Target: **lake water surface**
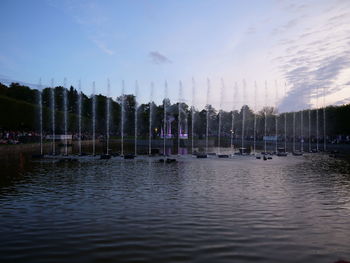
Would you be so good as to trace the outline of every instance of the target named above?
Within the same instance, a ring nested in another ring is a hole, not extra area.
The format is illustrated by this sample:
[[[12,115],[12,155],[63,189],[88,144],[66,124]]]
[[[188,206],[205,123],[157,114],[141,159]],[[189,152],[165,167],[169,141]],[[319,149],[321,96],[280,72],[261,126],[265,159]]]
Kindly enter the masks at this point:
[[[0,262],[46,263],[51,262],[332,262],[341,259],[350,260],[350,170],[347,163],[320,155],[306,155],[301,157],[276,157],[267,161],[246,157],[196,159],[190,156],[178,157],[179,162],[171,164],[157,163],[158,158],[141,157],[134,160],[124,160],[117,158],[102,160],[85,157],[74,163],[58,163],[52,160],[30,161],[23,157],[18,160],[4,160],[1,174],[0,197]]]

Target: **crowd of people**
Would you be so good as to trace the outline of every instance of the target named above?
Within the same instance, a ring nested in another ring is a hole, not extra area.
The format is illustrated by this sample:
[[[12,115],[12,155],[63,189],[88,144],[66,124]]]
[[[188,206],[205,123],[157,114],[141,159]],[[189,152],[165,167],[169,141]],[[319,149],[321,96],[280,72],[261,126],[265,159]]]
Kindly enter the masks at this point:
[[[40,136],[41,135],[33,131],[16,131],[0,130],[0,144],[15,144],[31,142],[36,142]]]

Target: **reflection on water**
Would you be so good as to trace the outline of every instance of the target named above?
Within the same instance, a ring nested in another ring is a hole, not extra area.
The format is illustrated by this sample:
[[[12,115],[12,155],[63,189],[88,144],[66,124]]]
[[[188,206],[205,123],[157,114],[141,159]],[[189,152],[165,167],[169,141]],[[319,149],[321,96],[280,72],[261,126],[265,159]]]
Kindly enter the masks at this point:
[[[275,158],[266,162],[250,158],[235,157],[230,159],[180,157],[178,163],[168,164],[158,163],[156,158],[141,157],[134,160],[124,160],[117,158],[109,160],[99,160],[88,157],[81,158],[79,162],[56,163],[52,160],[33,162],[22,156],[15,160],[5,159],[1,177],[0,198],[0,262],[204,262],[333,262],[341,258],[350,260],[350,185],[349,166],[341,161],[327,158],[321,155],[308,155],[301,157]]]

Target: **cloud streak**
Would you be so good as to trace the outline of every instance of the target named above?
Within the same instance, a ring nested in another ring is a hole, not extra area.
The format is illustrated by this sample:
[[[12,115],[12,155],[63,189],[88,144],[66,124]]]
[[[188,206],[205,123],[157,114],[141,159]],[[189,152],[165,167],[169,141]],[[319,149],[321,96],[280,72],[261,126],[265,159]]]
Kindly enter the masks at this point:
[[[157,65],[166,64],[172,63],[172,61],[164,55],[162,54],[157,51],[153,51],[149,52],[149,58],[151,59],[152,63]]]

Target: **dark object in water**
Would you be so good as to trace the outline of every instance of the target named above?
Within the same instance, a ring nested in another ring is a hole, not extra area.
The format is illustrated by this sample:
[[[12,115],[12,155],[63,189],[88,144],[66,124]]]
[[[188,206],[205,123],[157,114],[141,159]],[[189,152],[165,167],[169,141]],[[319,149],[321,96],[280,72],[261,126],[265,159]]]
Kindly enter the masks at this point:
[[[110,159],[111,157],[111,155],[107,154],[101,154],[100,157],[100,159]]]
[[[74,158],[60,158],[58,161],[58,163],[73,163],[78,162],[78,159]]]
[[[269,160],[273,158],[270,156],[268,156],[267,159],[269,159]]]
[[[159,155],[160,153],[160,149],[156,148],[152,148],[154,149],[151,149],[151,155]]]
[[[116,157],[120,156],[120,153],[115,152],[110,154],[112,155],[110,156]]]
[[[88,154],[84,152],[83,151],[80,155],[79,153],[79,156],[86,156]]]
[[[288,155],[287,152],[279,152],[278,151],[277,156],[282,157],[284,157]]]
[[[166,159],[166,163],[175,163],[178,161],[176,159],[168,158]]]
[[[268,160],[267,159],[266,155],[264,155],[263,158],[264,161]]]
[[[293,152],[293,154],[292,152],[293,156],[301,156],[304,154],[301,152]]]
[[[207,154],[197,154],[197,158],[207,158]]]
[[[319,151],[316,149],[312,149],[311,152],[313,153],[317,153]]]
[[[124,154],[124,159],[133,159],[136,157],[132,154],[126,154],[125,156]]]
[[[34,159],[40,159],[44,157],[44,155],[42,154],[33,154],[32,157]]]
[[[256,159],[261,159],[261,156],[256,156]]]
[[[239,154],[242,155],[250,155],[250,149],[244,148],[239,148]]]
[[[218,158],[229,158],[229,155],[225,154],[220,154],[219,153]]]

